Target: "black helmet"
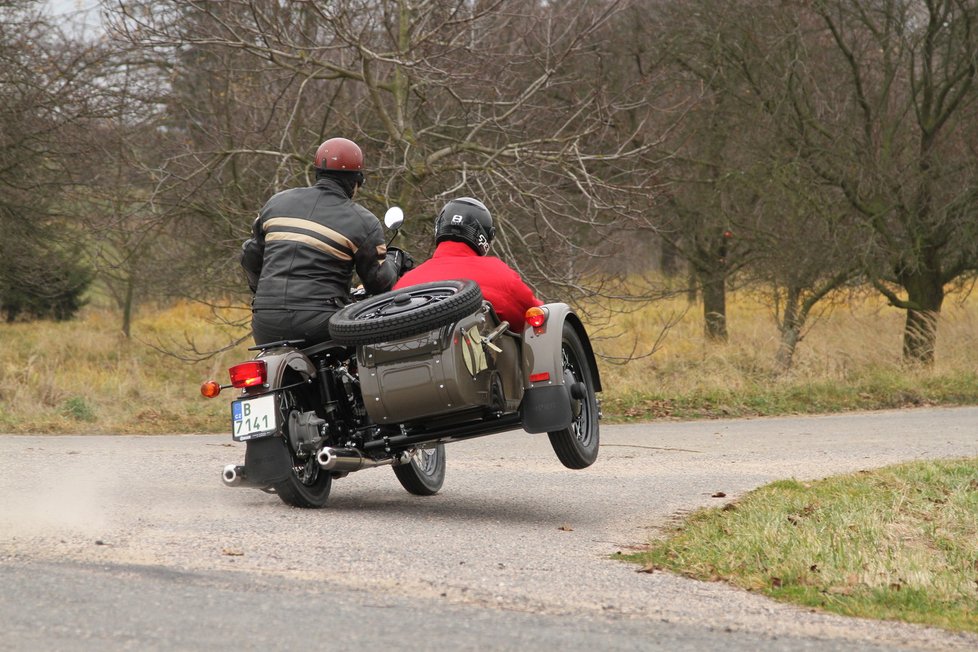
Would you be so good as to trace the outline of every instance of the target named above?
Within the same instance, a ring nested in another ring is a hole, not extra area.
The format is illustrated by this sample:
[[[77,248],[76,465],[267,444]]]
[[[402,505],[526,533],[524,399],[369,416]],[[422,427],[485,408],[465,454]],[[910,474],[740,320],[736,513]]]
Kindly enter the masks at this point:
[[[450,201],[443,207],[436,220],[435,229],[436,244],[446,240],[463,242],[469,245],[480,255],[487,255],[495,234],[492,217],[485,205],[478,200],[468,197],[460,197]]]

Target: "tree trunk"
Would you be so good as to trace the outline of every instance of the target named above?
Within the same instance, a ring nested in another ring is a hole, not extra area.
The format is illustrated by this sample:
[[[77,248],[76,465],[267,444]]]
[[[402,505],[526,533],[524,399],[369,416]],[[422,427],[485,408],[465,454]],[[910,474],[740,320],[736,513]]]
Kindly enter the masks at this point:
[[[800,305],[800,292],[794,288],[790,288],[787,292],[782,323],[780,325],[780,341],[778,350],[775,358],[778,369],[782,373],[789,371],[793,363],[793,356],[797,347],[806,316]]]
[[[691,306],[696,303],[699,291],[698,286],[697,274],[695,272],[688,274],[687,280],[686,297],[687,303]]]
[[[705,334],[708,340],[718,342],[726,342],[728,337],[726,323],[725,278],[721,275],[714,275],[710,277],[702,279],[702,289],[704,313]]]
[[[908,304],[915,307],[907,309],[903,342],[903,357],[905,362],[915,364],[932,365],[934,361],[937,336],[937,321],[940,314],[944,296],[943,283],[936,272],[918,271],[905,274],[901,280],[901,284],[907,290]]]
[[[674,244],[665,239],[660,239],[660,270],[666,278],[674,278],[680,274],[680,253]]]
[[[126,282],[126,292],[122,307],[123,313],[122,331],[127,339],[131,337],[131,327],[133,307],[134,297],[134,284],[131,274]]]

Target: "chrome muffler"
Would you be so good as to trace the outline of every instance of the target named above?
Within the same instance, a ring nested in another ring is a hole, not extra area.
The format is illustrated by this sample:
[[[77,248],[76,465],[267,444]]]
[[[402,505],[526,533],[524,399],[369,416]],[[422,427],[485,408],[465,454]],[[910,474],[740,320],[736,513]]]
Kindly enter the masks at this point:
[[[227,464],[222,471],[222,480],[227,487],[244,486],[246,483],[245,468],[243,466],[232,464]]]
[[[365,457],[358,449],[346,448],[338,449],[324,446],[316,455],[316,460],[322,469],[342,473],[352,472],[368,468],[386,465],[401,464],[410,460],[410,453],[404,452],[390,458],[376,459]]]

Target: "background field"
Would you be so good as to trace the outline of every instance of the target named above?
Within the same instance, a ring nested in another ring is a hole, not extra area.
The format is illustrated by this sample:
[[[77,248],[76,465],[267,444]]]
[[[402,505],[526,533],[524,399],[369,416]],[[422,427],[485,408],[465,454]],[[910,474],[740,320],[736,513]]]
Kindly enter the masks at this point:
[[[890,306],[879,296],[866,296],[826,307],[814,317],[796,351],[792,370],[779,374],[775,361],[779,334],[766,296],[736,292],[728,304],[730,336],[726,344],[711,343],[703,337],[701,307],[693,306],[688,311],[684,301],[652,305],[632,315],[620,317],[595,333],[596,346],[606,355],[627,355],[634,341],[650,343],[674,315],[682,315],[681,321],[664,335],[660,350],[648,357],[621,365],[604,363],[603,370],[609,382],[604,404],[608,415],[619,419],[723,417],[826,412],[857,409],[875,409],[936,404],[970,404],[978,401],[978,301],[971,297],[949,297],[941,314],[935,363],[932,368],[908,367],[901,358],[904,312]]]
[[[773,360],[778,343],[777,330],[762,297],[743,292],[733,295],[729,307],[730,342],[714,345],[703,338],[700,308],[681,299],[651,304],[636,313],[613,315],[610,320],[593,317],[589,324],[604,382],[603,410],[606,421],[765,415],[944,404],[978,404],[978,299],[948,299],[941,317],[936,363],[932,369],[906,368],[901,362],[902,313],[871,297],[836,306],[820,315],[799,347],[794,368],[787,374],[776,374]],[[85,308],[80,319],[64,323],[45,322],[0,324],[6,354],[0,367],[0,433],[146,433],[221,432],[226,428],[227,397],[209,401],[199,396],[199,382],[212,377],[226,383],[226,367],[249,356],[249,340],[223,352],[205,356],[245,336],[245,307],[215,309],[197,304],[183,303],[164,309],[144,309],[134,322],[130,340],[121,335],[119,313],[94,306]],[[646,354],[658,340],[657,351],[623,364],[618,358]]]

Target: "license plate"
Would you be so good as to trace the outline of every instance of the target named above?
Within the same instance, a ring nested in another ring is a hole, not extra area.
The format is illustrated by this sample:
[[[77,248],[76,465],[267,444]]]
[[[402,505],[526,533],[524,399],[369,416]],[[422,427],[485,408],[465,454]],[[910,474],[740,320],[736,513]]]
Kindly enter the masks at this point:
[[[243,441],[274,433],[276,429],[276,402],[274,393],[256,398],[233,401],[231,405],[232,409],[232,438],[236,441]]]

